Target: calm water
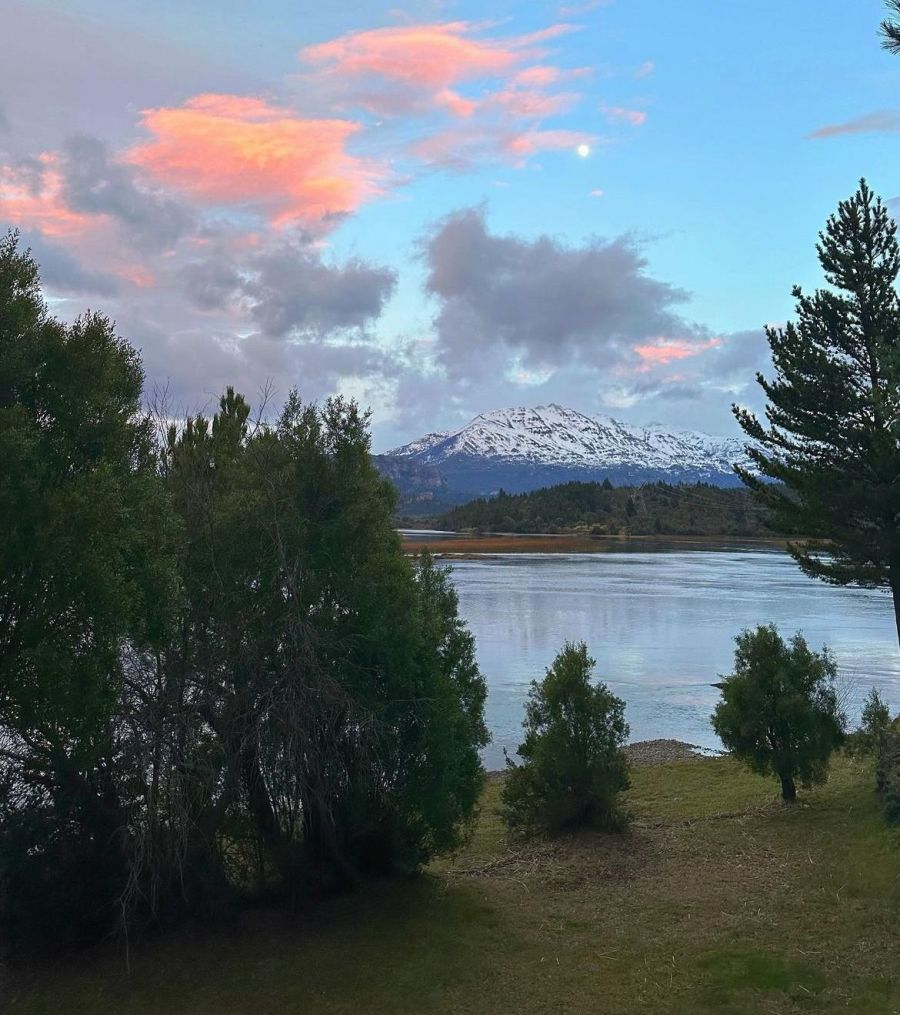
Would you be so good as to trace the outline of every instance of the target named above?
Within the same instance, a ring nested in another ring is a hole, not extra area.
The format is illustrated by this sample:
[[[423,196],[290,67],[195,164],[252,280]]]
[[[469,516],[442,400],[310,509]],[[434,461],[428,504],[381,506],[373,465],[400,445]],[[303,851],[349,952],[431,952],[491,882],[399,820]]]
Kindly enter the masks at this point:
[[[785,635],[801,629],[813,648],[832,647],[851,697],[850,710],[855,721],[862,698],[874,684],[896,711],[900,711],[900,656],[890,599],[881,593],[833,588],[806,578],[783,552],[741,551],[702,552],[505,555],[484,561],[470,560],[453,563],[453,579],[459,594],[460,611],[477,640],[478,658],[489,687],[487,719],[494,738],[484,755],[488,768],[503,767],[503,747],[513,751],[518,742],[528,682],[541,675],[565,640],[585,640],[597,661],[596,673],[626,702],[632,740],[671,737],[710,747],[718,746],[708,721],[719,692],[709,685],[732,668],[734,635],[745,627],[774,621]]]

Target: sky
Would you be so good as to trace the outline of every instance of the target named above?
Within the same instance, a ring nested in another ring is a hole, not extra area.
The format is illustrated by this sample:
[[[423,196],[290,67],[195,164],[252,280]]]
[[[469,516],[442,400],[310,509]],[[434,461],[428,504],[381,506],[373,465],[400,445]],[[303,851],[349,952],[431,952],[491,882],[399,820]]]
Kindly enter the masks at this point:
[[[453,429],[491,408],[552,403],[637,423],[733,434],[732,402],[761,407],[755,373],[769,369],[763,325],[780,325],[792,315],[792,285],[821,285],[815,250],[817,232],[864,175],[884,200],[900,203],[900,60],[879,48],[882,0],[573,0],[314,4],[293,0],[3,0],[0,75],[0,227],[17,227],[38,261],[52,312],[69,320],[88,309],[105,312],[143,355],[148,394],[163,392],[173,414],[209,410],[228,384],[257,402],[267,388],[272,411],[292,387],[307,401],[342,392],[371,408],[374,448],[380,451],[432,431]]]

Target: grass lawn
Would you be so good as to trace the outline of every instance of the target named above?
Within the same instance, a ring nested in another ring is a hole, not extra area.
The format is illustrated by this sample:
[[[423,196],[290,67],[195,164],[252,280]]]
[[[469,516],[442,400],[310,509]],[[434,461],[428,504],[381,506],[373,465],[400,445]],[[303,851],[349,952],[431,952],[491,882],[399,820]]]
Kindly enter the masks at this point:
[[[777,784],[748,774],[728,759],[704,759],[635,770],[629,800],[634,819],[630,833],[617,837],[592,834],[525,844],[508,842],[494,811],[499,783],[489,783],[474,840],[463,854],[435,864],[425,876],[405,883],[387,883],[314,907],[300,916],[251,912],[234,928],[186,934],[133,949],[129,976],[120,951],[94,953],[45,967],[7,985],[8,1012],[119,1015],[186,1013],[307,1013],[311,1015],[452,1012],[466,1013],[821,1012],[900,1013],[900,834],[881,823],[867,765],[841,758],[827,786],[802,795],[797,807],[785,810],[776,799]]]

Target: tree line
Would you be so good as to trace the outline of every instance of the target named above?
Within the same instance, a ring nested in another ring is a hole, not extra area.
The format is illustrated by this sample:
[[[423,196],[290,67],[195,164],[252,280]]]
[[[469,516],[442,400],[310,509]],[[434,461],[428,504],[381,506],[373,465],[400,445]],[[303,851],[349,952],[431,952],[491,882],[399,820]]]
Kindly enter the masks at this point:
[[[434,521],[438,527],[453,530],[529,533],[582,531],[595,535],[679,535],[754,537],[777,534],[766,524],[766,511],[742,488],[723,488],[701,483],[676,485],[659,482],[633,487],[616,487],[607,480],[600,482],[570,482],[519,494],[509,494],[501,490],[495,497],[477,499],[447,511]]]

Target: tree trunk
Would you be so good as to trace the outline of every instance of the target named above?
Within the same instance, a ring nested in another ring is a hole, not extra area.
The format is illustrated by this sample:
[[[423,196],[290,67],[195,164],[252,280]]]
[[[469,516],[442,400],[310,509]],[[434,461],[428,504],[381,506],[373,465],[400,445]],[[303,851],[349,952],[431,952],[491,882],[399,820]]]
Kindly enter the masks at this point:
[[[783,803],[790,804],[795,803],[796,797],[796,789],[794,781],[790,775],[784,775],[780,776],[781,782]]]
[[[898,636],[898,643],[900,643],[900,564],[892,564],[890,571],[889,582],[893,600],[894,610]]]

